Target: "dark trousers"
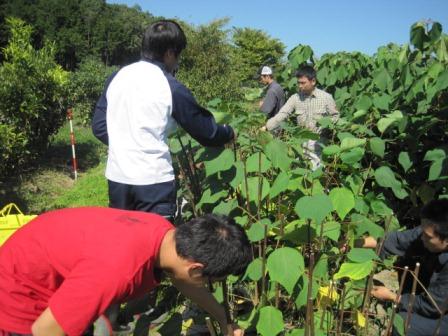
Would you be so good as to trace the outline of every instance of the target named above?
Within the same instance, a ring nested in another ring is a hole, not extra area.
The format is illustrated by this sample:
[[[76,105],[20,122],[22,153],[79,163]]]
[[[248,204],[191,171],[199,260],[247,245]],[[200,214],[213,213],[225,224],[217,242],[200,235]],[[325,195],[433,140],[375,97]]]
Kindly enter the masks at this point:
[[[148,185],[131,185],[119,183],[108,180],[109,194],[109,206],[113,208],[129,210],[135,210],[156,213],[168,219],[173,219],[176,212],[176,184],[174,180],[172,181]]]

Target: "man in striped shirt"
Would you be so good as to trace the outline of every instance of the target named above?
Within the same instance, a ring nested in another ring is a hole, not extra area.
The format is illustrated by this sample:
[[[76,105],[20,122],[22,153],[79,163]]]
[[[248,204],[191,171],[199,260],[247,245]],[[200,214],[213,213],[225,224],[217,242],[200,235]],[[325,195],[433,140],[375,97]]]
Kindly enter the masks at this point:
[[[297,118],[297,122],[298,126],[308,129],[320,135],[322,140],[321,127],[317,124],[321,117],[330,116],[335,123],[339,119],[339,112],[332,96],[328,93],[316,87],[316,72],[313,67],[306,65],[300,68],[296,73],[298,88],[298,92],[290,97],[286,103],[275,116],[268,120],[266,124],[262,129],[272,131],[279,127],[281,122],[288,118],[294,112]],[[320,160],[319,156],[321,149],[318,141],[313,140],[309,140],[304,143],[304,152],[310,159],[313,170],[320,166]]]

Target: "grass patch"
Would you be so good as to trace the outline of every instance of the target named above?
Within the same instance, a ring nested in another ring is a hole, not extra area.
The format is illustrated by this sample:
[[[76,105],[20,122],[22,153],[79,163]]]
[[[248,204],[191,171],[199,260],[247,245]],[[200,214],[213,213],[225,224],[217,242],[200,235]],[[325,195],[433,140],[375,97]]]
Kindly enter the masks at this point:
[[[0,182],[0,208],[9,203],[16,203],[24,213],[33,214],[38,214],[55,208],[85,206],[107,206],[108,202],[107,189],[107,182],[104,176],[104,164],[108,149],[94,137],[90,128],[75,125],[76,153],[78,164],[78,180],[74,182],[72,168],[72,155],[70,141],[70,131],[69,126],[67,122],[53,138],[47,151],[25,172],[15,175],[11,174],[9,178]]]

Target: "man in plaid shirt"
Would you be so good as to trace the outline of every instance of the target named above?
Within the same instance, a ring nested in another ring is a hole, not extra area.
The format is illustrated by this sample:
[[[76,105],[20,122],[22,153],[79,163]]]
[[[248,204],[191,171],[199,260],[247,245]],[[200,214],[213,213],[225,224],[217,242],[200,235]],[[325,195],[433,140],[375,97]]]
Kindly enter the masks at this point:
[[[279,127],[281,122],[288,118],[294,112],[297,118],[297,124],[302,127],[310,130],[321,135],[321,129],[318,125],[318,120],[325,116],[330,116],[335,123],[339,119],[339,114],[333,97],[328,93],[320,89],[316,88],[316,72],[313,67],[306,65],[298,69],[296,73],[298,88],[298,93],[292,95],[276,115],[267,121],[266,126],[261,129],[272,131]],[[320,166],[320,160],[319,156],[321,148],[317,140],[309,140],[303,144],[305,154],[310,158],[313,171]]]

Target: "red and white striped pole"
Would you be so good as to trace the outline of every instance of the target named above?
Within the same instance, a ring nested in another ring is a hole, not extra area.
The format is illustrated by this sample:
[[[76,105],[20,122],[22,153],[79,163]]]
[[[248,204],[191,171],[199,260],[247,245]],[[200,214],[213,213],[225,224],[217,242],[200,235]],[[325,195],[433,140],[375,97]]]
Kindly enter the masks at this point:
[[[74,179],[77,180],[77,163],[75,149],[75,138],[73,129],[73,125],[72,121],[73,119],[73,115],[72,108],[68,108],[67,111],[67,119],[69,120],[70,130],[70,138],[72,153],[72,160],[74,176]]]

